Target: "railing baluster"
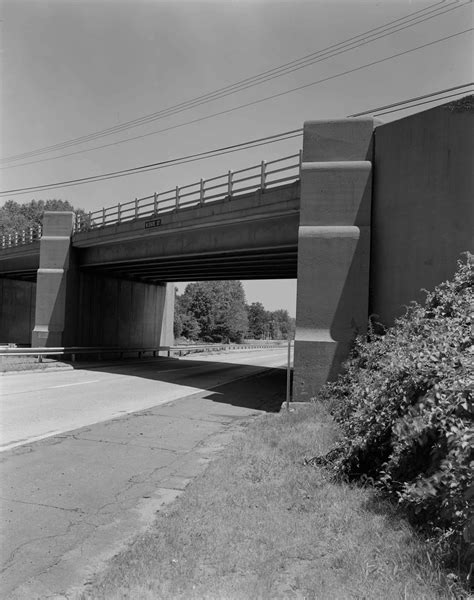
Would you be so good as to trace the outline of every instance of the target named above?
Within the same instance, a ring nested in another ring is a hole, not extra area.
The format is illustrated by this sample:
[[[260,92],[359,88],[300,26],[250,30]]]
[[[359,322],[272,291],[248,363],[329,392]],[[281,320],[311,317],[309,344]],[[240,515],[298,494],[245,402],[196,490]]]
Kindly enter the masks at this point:
[[[179,186],[176,186],[176,190],[175,201],[176,210],[180,209],[179,208]]]
[[[232,178],[233,174],[231,170],[229,170],[228,173],[228,193],[229,199],[231,199],[232,193],[233,182]]]
[[[138,219],[138,198],[135,198],[135,219]]]
[[[200,205],[202,205],[204,204],[205,186],[205,181],[202,177],[200,180]]]
[[[121,205],[122,204],[118,203],[117,210],[117,221],[120,225],[121,219]]]
[[[157,214],[158,212],[158,199],[157,201],[158,196],[156,192],[154,194],[154,213]]]
[[[106,211],[105,207],[103,207],[102,212],[102,225],[105,226],[106,220]]]
[[[266,179],[266,163],[265,161],[261,161],[261,187],[263,191],[265,189]]]

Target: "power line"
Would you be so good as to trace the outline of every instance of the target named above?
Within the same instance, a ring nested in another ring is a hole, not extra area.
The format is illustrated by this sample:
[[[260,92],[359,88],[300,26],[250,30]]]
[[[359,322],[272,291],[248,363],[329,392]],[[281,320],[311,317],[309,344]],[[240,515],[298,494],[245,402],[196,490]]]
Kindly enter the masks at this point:
[[[133,168],[118,172],[82,178],[64,182],[59,182],[37,186],[33,186],[26,188],[17,188],[0,192],[0,196],[11,195],[17,195],[21,193],[51,189],[102,180],[101,178],[121,177],[130,174],[139,172],[144,169],[153,168],[158,168],[161,166],[181,163],[170,161],[164,161],[164,162],[146,166]],[[473,30],[473,28],[468,29],[422,45],[384,58],[333,76],[308,84],[271,96],[272,97],[278,97],[289,93],[295,91],[309,87],[318,83],[339,77],[346,74],[358,71],[373,65],[382,63],[392,59],[441,42],[458,36]],[[271,97],[258,100],[251,103],[223,111],[219,114],[224,114],[245,106],[257,104]],[[210,119],[212,115],[198,119],[198,120]],[[209,153],[200,153],[204,155]]]
[[[2,162],[15,161],[58,150],[124,131],[132,127],[136,127],[158,119],[164,118],[226,96],[270,80],[333,57],[407,28],[472,3],[472,0],[460,5],[457,1],[449,4],[442,2],[420,10],[358,35],[308,55],[241,81],[171,107],[119,125],[61,143],[5,158]],[[132,141],[148,135],[154,135],[162,131],[158,131],[112,143],[42,160],[53,160],[74,154],[91,151],[117,144]],[[387,28],[394,31],[385,31],[382,35],[374,36]],[[403,22],[401,26],[393,24]],[[24,166],[35,161],[17,166]]]
[[[435,100],[427,100],[429,101],[420,102],[404,108],[399,108],[375,114],[374,116],[380,116],[391,113],[409,109],[434,102]],[[453,94],[437,98],[436,101],[443,100],[459,96],[459,93],[455,94]],[[465,97],[470,97],[468,96],[462,96]]]
[[[399,102],[394,103],[360,112],[348,115],[349,118],[363,116],[369,114],[373,114],[382,110],[392,108],[401,104],[405,104],[435,96],[444,93],[462,89],[463,88],[469,87],[474,85],[474,81],[466,84],[456,86],[439,91],[415,97]],[[460,93],[466,93],[464,92],[457,92]]]
[[[96,148],[95,149],[108,147],[136,139],[145,137],[165,132],[203,121],[239,110],[298,91],[341,77],[387,61],[442,42],[447,40],[472,31],[472,28],[456,33],[413,48],[366,64],[331,76],[278,93],[256,100],[198,118],[179,124],[173,125],[162,129],[137,136],[128,140],[124,140],[103,145]],[[27,162],[16,166],[24,166],[51,159],[42,159],[40,160]],[[80,150],[62,156],[68,156],[84,152],[84,150]],[[1,167],[3,169],[12,167]]]
[[[60,182],[2,191],[0,192],[0,196],[22,194],[27,192],[38,191],[95,182],[149,171],[164,167],[177,165],[213,157],[241,150],[244,150],[281,141],[284,141],[301,136],[303,129],[298,129],[248,141],[216,149],[176,158],[122,170]]]
[[[106,180],[162,168],[184,164],[256,147],[299,137],[304,129],[297,129],[249,141],[195,154],[123,170],[69,181],[17,189],[0,192],[0,196],[7,195],[19,195],[27,192],[53,189],[59,187],[69,187],[81,184]],[[384,114],[377,111],[387,108],[400,107],[386,112],[393,112],[410,109],[416,106],[450,98],[465,92],[458,92],[446,96],[434,97],[449,91],[464,88],[472,84],[465,84],[443,90],[397,102],[351,115],[349,117],[361,116],[369,113]],[[424,98],[433,98],[429,101],[411,104],[415,101]]]

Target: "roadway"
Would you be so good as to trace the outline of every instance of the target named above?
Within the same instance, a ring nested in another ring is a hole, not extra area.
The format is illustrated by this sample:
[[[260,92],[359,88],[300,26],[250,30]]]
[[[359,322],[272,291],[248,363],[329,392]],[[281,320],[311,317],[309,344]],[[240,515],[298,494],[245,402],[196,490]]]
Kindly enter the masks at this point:
[[[80,590],[84,581],[121,547],[152,522],[154,513],[182,493],[189,481],[203,470],[213,455],[229,441],[244,420],[267,411],[276,411],[284,398],[286,348],[178,359],[159,359],[96,365],[92,368],[9,375],[0,378],[1,404],[0,502],[2,522],[0,589],[5,599],[63,597],[72,589]]]

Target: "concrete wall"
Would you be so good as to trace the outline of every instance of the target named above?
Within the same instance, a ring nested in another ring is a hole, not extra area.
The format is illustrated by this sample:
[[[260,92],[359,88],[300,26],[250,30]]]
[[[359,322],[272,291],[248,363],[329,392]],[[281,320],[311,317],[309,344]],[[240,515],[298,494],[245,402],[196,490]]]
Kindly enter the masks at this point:
[[[372,230],[370,312],[378,314],[384,325],[391,325],[396,317],[404,313],[404,306],[411,301],[425,298],[420,288],[430,289],[452,276],[461,252],[474,249],[474,117],[473,104],[465,101],[461,103],[454,102],[375,128],[374,189],[372,205]]]
[[[29,345],[31,341],[31,336],[34,325],[36,290],[36,282],[31,282],[2,278],[0,281],[0,342],[4,342],[15,343],[19,345]]]
[[[352,340],[356,334],[365,330],[367,325],[368,305],[371,205],[372,187],[372,144],[374,121],[370,118],[330,121],[312,121],[304,123],[303,146],[303,158],[301,174],[300,222],[298,236],[298,267],[294,375],[294,400],[306,401],[314,397],[325,382],[335,378],[341,369],[341,363],[346,357]]]
[[[168,345],[173,343],[174,284],[153,285],[106,277],[94,274],[79,273],[77,305],[75,323],[74,345],[87,346],[109,346],[138,347]]]

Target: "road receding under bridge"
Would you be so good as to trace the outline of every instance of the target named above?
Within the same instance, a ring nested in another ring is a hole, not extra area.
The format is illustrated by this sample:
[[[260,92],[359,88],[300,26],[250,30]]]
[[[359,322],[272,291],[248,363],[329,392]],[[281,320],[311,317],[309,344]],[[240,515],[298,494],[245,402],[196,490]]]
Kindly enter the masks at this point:
[[[94,369],[9,375],[2,378],[2,446],[0,476],[2,483],[2,575],[0,585],[4,597],[13,599],[60,598],[80,590],[89,577],[123,546],[151,524],[155,513],[182,493],[189,481],[203,471],[208,463],[250,417],[278,410],[284,398],[286,349],[267,350],[176,360],[160,359],[138,363],[100,366]]]

